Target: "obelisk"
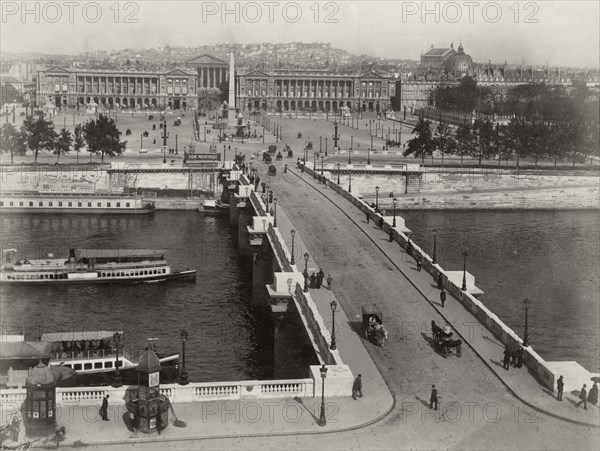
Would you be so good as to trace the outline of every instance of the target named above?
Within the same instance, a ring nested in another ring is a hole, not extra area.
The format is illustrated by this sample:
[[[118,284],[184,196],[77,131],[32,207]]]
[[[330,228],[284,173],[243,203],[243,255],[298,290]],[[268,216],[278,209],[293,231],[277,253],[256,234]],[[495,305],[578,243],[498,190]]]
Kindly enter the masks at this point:
[[[229,82],[228,105],[228,119],[231,124],[235,119],[236,108],[235,93],[235,78],[234,61],[234,57],[233,52],[230,53],[229,68]]]

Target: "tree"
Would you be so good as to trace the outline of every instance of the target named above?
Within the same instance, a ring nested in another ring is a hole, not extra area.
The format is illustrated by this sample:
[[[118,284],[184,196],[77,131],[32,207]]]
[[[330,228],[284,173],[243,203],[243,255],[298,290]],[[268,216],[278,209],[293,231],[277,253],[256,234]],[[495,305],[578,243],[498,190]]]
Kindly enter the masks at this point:
[[[21,131],[27,148],[34,152],[34,163],[37,163],[38,154],[41,149],[54,149],[54,142],[57,136],[54,130],[54,125],[52,121],[46,120],[43,116],[39,116],[35,119],[34,116],[28,116],[24,121],[21,127]]]
[[[435,144],[433,138],[432,131],[430,127],[430,122],[425,120],[421,117],[412,132],[412,134],[416,134],[416,136],[408,142],[407,148],[404,152],[404,157],[412,154],[416,157],[420,157],[423,164],[425,158],[432,156]]]
[[[483,121],[476,121],[477,136],[478,136],[476,153],[479,161],[479,167],[481,167],[482,158],[488,159],[495,155],[495,151],[494,140],[495,136],[493,123],[488,120]]]
[[[21,156],[26,154],[26,147],[24,142],[24,138],[21,132],[10,123],[5,123],[0,130],[0,149],[4,152],[9,152],[11,156],[11,166],[14,162],[13,159],[15,155]]]
[[[73,143],[73,138],[71,132],[63,127],[58,135],[56,139],[54,148],[53,153],[57,155],[57,165],[61,154],[66,154],[71,151],[71,147]]]
[[[77,163],[79,163],[79,154],[80,150],[84,147],[85,143],[83,132],[83,128],[81,124],[77,124],[74,129],[73,144],[72,142],[73,148],[77,154]]]
[[[436,130],[436,135],[434,139],[434,144],[436,148],[440,150],[442,158],[442,167],[444,164],[444,154],[452,154],[456,152],[457,144],[456,139],[447,123],[443,122],[440,122]]]
[[[98,119],[87,122],[83,127],[83,131],[88,150],[91,154],[101,154],[103,163],[105,154],[111,157],[121,155],[126,146],[127,142],[119,140],[121,133],[118,129],[113,119],[100,113]]]
[[[472,155],[476,146],[476,138],[473,132],[471,124],[464,124],[459,126],[456,133],[456,142],[457,140],[456,150],[458,154],[461,158],[461,168],[462,168],[464,156]]]

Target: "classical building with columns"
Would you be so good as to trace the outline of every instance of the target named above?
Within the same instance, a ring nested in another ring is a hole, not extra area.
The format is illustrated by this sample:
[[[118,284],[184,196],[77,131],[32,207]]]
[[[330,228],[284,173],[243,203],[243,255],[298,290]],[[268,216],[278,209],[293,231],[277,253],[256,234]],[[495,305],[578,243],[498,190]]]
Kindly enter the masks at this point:
[[[121,71],[108,71],[88,69],[69,69],[61,67],[54,67],[38,71],[37,90],[36,98],[39,106],[51,103],[57,106],[67,107],[84,106],[94,102],[100,106],[108,107],[119,106],[123,108],[154,108],[181,109],[196,108],[198,96],[197,91],[197,74],[177,69],[165,72]]]
[[[326,69],[309,69],[305,70],[276,70],[268,72],[257,70],[237,75],[237,106],[244,110],[305,111],[335,111],[343,106],[348,106],[351,110],[374,111],[384,111],[391,108],[391,97],[395,96],[395,81],[372,72],[365,74],[342,74]]]

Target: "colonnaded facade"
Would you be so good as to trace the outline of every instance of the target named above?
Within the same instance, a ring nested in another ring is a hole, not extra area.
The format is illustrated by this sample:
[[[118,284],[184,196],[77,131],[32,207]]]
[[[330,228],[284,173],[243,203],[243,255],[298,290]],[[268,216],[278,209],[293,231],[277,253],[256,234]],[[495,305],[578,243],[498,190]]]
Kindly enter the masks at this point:
[[[58,107],[65,107],[86,106],[94,102],[101,107],[115,107],[140,109],[145,108],[187,109],[197,107],[197,74],[178,69],[166,72],[118,71],[111,71],[88,69],[69,69],[61,67],[53,67],[48,69],[38,71],[37,90],[36,98],[38,105],[44,105],[50,103]]]
[[[383,111],[391,109],[391,97],[395,97],[395,80],[372,72],[364,74],[341,74],[328,69],[309,69],[305,70],[277,70],[265,72],[259,70],[237,75],[237,107],[243,110],[308,111],[334,111],[345,106],[354,111]]]

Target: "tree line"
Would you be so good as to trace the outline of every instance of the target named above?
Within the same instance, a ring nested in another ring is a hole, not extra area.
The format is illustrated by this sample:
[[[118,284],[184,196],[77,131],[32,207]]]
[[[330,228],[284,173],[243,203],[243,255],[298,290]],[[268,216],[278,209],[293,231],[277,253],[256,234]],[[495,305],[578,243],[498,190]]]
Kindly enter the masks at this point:
[[[510,122],[502,124],[488,119],[477,119],[470,123],[463,124],[454,130],[442,120],[434,130],[431,123],[421,117],[413,131],[415,137],[408,142],[404,156],[411,155],[424,159],[433,155],[434,150],[439,150],[442,155],[459,155],[462,161],[465,156],[477,159],[481,167],[482,159],[498,158],[498,165],[502,159],[516,158],[517,168],[521,158],[528,157],[534,159],[536,168],[539,160],[546,159],[557,161],[571,160],[573,164],[584,162],[587,156],[599,156],[599,111],[598,96],[593,94],[585,84],[568,88],[563,86],[531,85],[521,85],[508,89],[505,95],[490,96],[491,89],[476,87],[472,80],[463,80],[460,85],[450,88],[438,88],[431,93],[430,100],[436,107],[468,113],[474,110],[482,112],[511,116]]]
[[[0,129],[0,148],[3,153],[10,153],[12,165],[15,156],[25,156],[28,150],[33,153],[36,164],[40,150],[48,150],[57,156],[57,164],[61,155],[65,155],[71,152],[76,152],[79,159],[79,153],[84,149],[91,155],[100,154],[103,163],[105,154],[111,157],[119,155],[125,150],[127,141],[120,141],[121,133],[118,129],[114,119],[99,113],[98,118],[89,120],[82,124],[76,124],[72,133],[69,129],[63,128],[57,132],[54,123],[40,114],[27,116],[19,129],[10,123],[5,123]]]

